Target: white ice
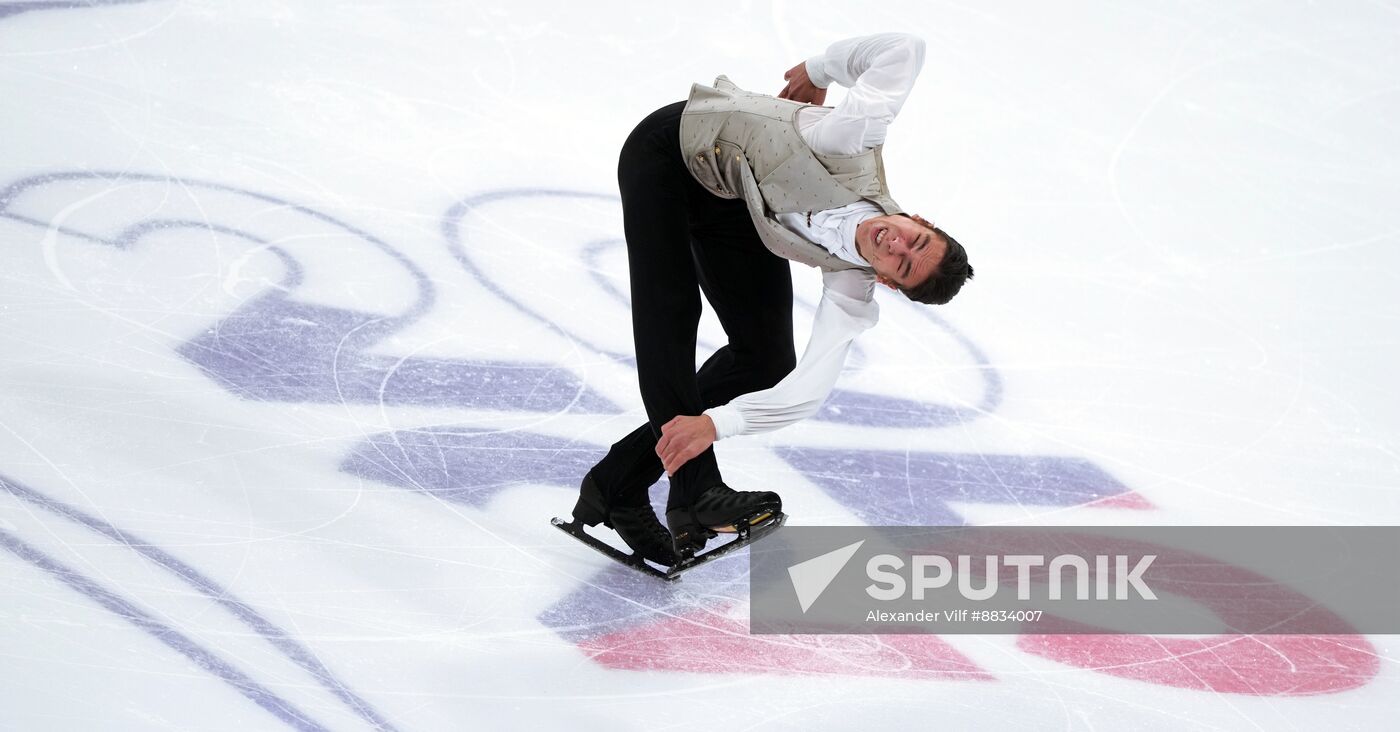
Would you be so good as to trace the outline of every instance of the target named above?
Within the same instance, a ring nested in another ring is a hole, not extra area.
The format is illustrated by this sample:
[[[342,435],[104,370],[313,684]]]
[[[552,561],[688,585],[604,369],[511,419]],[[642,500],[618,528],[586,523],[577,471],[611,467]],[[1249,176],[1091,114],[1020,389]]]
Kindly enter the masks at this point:
[[[730,484],[779,490],[797,525],[858,524],[874,517],[994,524],[1394,524],[1400,521],[1400,275],[1400,7],[1393,2],[656,3],[0,0],[0,728],[18,730],[469,729],[1381,729],[1399,713],[1395,638],[1366,635],[1299,646],[1225,636],[1187,652],[1161,638],[1125,656],[1108,643],[1040,648],[1018,637],[747,636],[742,562],[661,589],[615,569],[547,524],[570,509],[582,468],[643,419],[633,371],[616,177],[617,148],[640,118],[722,72],[746,88],[778,92],[784,70],[844,36],[899,29],[927,40],[927,66],[884,151],[894,196],[962,241],[978,274],[954,303],[931,315],[891,292],[840,385],[849,395],[907,400],[925,411],[898,424],[846,412],[716,447]],[[803,459],[842,450],[871,459],[996,467],[993,482],[907,486],[931,513],[904,517],[802,473]],[[809,324],[820,278],[796,267],[798,333]],[[701,350],[724,342],[707,314]]]

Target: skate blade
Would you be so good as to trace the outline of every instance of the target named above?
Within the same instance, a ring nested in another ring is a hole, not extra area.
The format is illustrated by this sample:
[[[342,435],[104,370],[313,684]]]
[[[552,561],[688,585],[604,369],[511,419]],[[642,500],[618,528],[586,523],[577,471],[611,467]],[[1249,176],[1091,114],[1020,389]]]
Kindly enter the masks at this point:
[[[779,512],[761,514],[747,521],[748,525],[734,539],[719,547],[701,554],[685,558],[665,574],[667,579],[678,578],[681,574],[732,553],[774,532],[784,524],[787,518],[786,514]]]
[[[587,533],[581,523],[568,521],[554,516],[551,520],[551,524],[617,563],[647,575],[666,582],[677,582],[680,578],[655,567],[638,554],[627,554]]]
[[[772,512],[766,512],[753,516],[746,520],[749,527],[757,526],[773,515]],[[739,527],[735,525],[729,525],[720,527],[710,527],[710,530],[719,533],[738,533]]]

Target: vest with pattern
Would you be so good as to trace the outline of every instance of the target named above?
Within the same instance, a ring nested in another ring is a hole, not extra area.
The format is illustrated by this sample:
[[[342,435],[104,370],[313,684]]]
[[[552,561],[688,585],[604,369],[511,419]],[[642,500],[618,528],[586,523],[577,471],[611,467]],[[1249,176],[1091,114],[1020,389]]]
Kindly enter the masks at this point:
[[[694,84],[680,122],[680,145],[692,176],[712,194],[728,199],[743,198],[764,245],[777,256],[827,270],[866,269],[846,261],[783,227],[773,214],[827,210],[864,200],[877,205],[886,214],[904,213],[888,194],[880,145],[855,155],[823,155],[810,149],[796,126],[796,111],[810,105],[741,90],[724,76],[717,77],[714,87]]]

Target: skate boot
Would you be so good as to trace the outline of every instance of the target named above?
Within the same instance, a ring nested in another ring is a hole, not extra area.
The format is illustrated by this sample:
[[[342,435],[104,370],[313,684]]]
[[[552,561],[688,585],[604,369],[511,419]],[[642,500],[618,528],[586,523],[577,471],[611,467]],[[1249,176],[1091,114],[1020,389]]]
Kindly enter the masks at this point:
[[[675,552],[682,561],[694,556],[695,551],[703,548],[708,540],[720,533],[738,533],[746,540],[750,527],[763,525],[776,517],[781,517],[781,497],[772,491],[735,491],[722,483],[711,487],[695,498],[691,506],[667,510],[666,519],[675,542]]]
[[[670,533],[661,523],[650,505],[645,502],[645,494],[641,497],[642,502],[634,505],[610,505],[590,473],[582,481],[579,499],[573,511],[574,524],[594,526],[600,523],[615,530],[619,536],[638,556],[667,567],[674,566],[678,561]]]

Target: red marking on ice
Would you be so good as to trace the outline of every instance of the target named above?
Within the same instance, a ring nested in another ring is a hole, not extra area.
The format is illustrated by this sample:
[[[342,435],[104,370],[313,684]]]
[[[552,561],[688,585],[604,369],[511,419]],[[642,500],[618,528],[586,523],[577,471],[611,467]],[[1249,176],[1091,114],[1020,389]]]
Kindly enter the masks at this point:
[[[1032,635],[1019,638],[1018,647],[1025,652],[1077,667],[1125,678],[1181,688],[1264,696],[1296,696],[1338,692],[1360,687],[1371,681],[1380,670],[1376,651],[1364,637],[1352,635],[1216,636],[1207,639],[1133,635]]]
[[[1115,496],[1109,496],[1089,502],[1084,506],[1111,508],[1120,508],[1138,510],[1145,510],[1157,508],[1153,504],[1140,494],[1133,491],[1129,491]]]
[[[989,680],[993,677],[936,635],[749,635],[747,623],[721,614],[696,613],[590,639],[578,646],[603,666],[632,670],[662,670],[710,673],[868,676],[913,679],[944,678]]]
[[[1254,695],[1291,696],[1331,693],[1360,687],[1379,674],[1378,651],[1345,620],[1315,600],[1262,575],[1191,552],[1140,542],[1113,540],[1113,551],[1158,555],[1157,561],[1143,576],[1145,582],[1159,593],[1190,599],[1216,615],[1226,628],[1250,628],[1300,632],[1293,634],[1220,635],[1203,637],[1094,634],[1099,628],[1048,615],[1025,630],[1036,633],[1017,639],[1022,651],[1074,666],[1121,677],[1181,688]],[[1087,536],[1077,540],[1086,547],[1107,539]]]

